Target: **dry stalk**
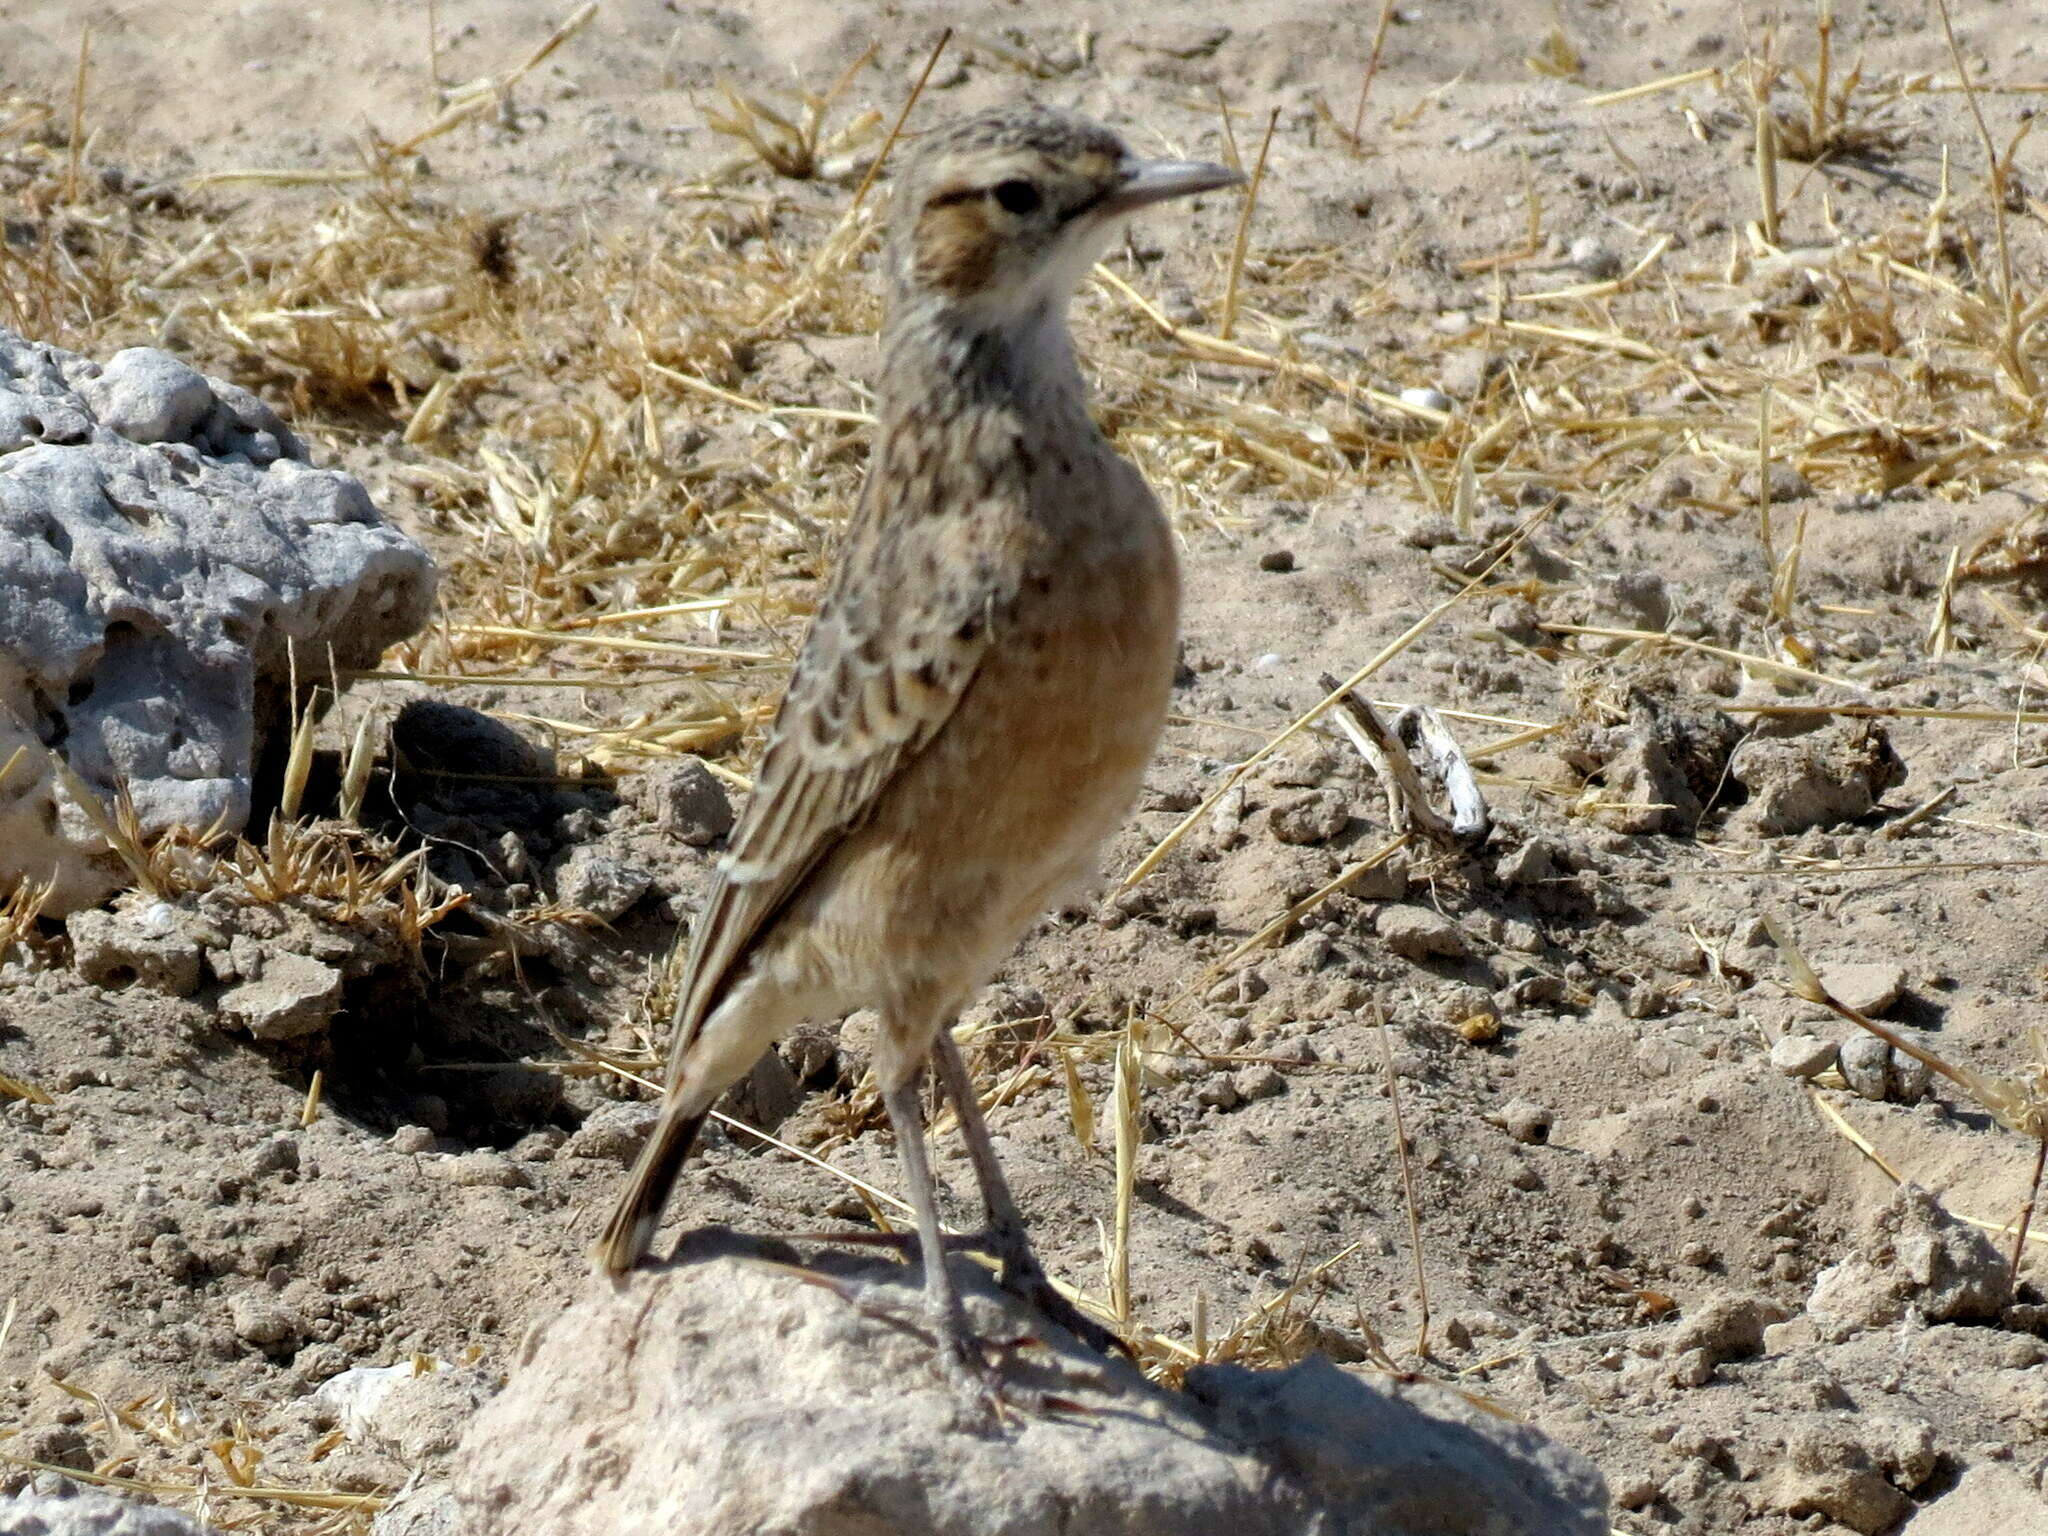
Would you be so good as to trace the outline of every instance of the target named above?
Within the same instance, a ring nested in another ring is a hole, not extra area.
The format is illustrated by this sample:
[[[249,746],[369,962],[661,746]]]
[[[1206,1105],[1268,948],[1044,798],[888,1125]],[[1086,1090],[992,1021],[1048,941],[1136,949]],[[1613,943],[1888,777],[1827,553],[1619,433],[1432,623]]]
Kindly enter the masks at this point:
[[[1412,1352],[1420,1358],[1429,1358],[1428,1340],[1430,1317],[1430,1304],[1421,1233],[1419,1210],[1408,1143],[1401,1111],[1397,1071],[1384,1009],[1375,1008],[1375,1021],[1383,1054],[1394,1142],[1401,1174],[1419,1311],[1417,1337]]]
[[[1277,106],[1270,113],[1256,161],[1245,190],[1231,251],[1221,314],[1217,330],[1220,338],[1226,342],[1232,339],[1238,310],[1240,284],[1253,217],[1279,115]]]
[[[1363,153],[1363,124],[1371,88],[1380,66],[1385,40],[1395,7],[1395,0],[1382,0],[1367,60],[1362,75],[1359,93],[1350,131],[1350,146],[1354,153]]]

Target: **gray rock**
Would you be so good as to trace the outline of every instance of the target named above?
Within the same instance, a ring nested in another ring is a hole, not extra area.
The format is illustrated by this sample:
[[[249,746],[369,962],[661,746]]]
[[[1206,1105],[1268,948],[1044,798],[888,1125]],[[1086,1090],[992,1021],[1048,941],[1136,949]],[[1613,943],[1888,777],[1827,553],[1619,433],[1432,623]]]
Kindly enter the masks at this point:
[[[914,1270],[869,1258],[823,1254],[810,1266],[832,1277],[833,1290],[756,1261],[787,1251],[701,1232],[675,1265],[596,1285],[531,1336],[507,1386],[479,1413],[452,1459],[454,1492],[472,1536],[657,1536],[686,1530],[694,1536],[850,1536],[853,1532],[914,1531],[929,1536],[1023,1536],[1057,1530],[1089,1536],[1172,1536],[1223,1530],[1245,1536],[1345,1530],[1395,1536],[1456,1531],[1468,1536],[1606,1536],[1606,1491],[1590,1464],[1539,1435],[1426,1386],[1367,1386],[1319,1357],[1282,1373],[1220,1366],[1190,1369],[1184,1393],[1151,1386],[1126,1362],[1097,1357],[996,1288],[965,1261],[956,1264],[974,1323],[986,1337],[1035,1336],[1045,1344],[1011,1356],[1018,1382],[1077,1405],[1070,1413],[1018,1413],[993,1430],[938,1377],[928,1335],[870,1314],[917,1313],[921,1297]]]
[[[102,426],[138,444],[192,441],[195,431],[216,406],[216,398],[207,378],[169,354],[153,348],[133,347],[114,354],[97,377],[84,380],[78,392]]]
[[[270,1041],[295,1039],[322,1032],[331,1023],[342,998],[343,974],[334,967],[300,954],[287,951],[265,953],[259,974],[228,989],[218,1001],[222,1015],[230,1023],[248,1031],[255,1039]]]
[[[25,1489],[11,1499],[0,1498],[0,1536],[220,1536],[212,1527],[202,1525],[192,1517],[174,1509],[67,1484],[56,1493]]]
[[[115,991],[137,983],[172,996],[190,996],[201,983],[203,956],[199,945],[170,922],[168,903],[153,902],[142,908],[116,911],[94,910],[72,912],[65,925],[73,947],[73,964],[80,976],[94,985]]]
[[[734,812],[725,787],[699,757],[686,756],[675,761],[659,763],[643,771],[631,785],[636,803],[657,828],[692,846],[704,846],[726,835],[734,825]]]
[[[93,819],[72,800],[54,752],[107,807],[125,790],[144,832],[247,825],[254,763],[287,732],[293,651],[302,688],[328,681],[328,657],[341,668],[373,665],[386,646],[417,630],[429,612],[435,576],[425,551],[383,522],[356,479],[309,465],[304,447],[247,391],[205,379],[168,355],[140,348],[121,353],[106,366],[0,331],[0,593],[0,764],[26,749],[0,789],[0,891],[26,879],[53,884],[46,912],[59,916],[99,903],[123,878]]]
[[[1860,1033],[1841,1043],[1838,1064],[1843,1079],[1854,1092],[1871,1101],[1882,1101],[1889,1095],[1892,1047],[1876,1037]]]
[[[1774,1043],[1769,1054],[1772,1068],[1790,1077],[1810,1079],[1836,1065],[1839,1048],[1836,1042],[1810,1034],[1787,1034]]]

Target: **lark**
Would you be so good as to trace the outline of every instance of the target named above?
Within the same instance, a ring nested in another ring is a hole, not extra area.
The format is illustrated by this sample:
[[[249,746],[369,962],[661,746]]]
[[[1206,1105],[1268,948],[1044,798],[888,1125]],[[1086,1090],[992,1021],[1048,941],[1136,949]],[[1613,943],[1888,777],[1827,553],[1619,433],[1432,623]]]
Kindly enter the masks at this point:
[[[1035,105],[974,117],[926,135],[900,176],[890,215],[877,437],[862,495],[760,759],[754,789],[693,932],[675,1017],[663,1113],[594,1251],[600,1269],[623,1273],[645,1256],[682,1162],[713,1103],[792,1025],[871,1007],[881,1018],[873,1060],[915,1214],[926,1301],[948,1375],[986,1386],[990,1369],[949,1276],[922,1128],[919,1082],[928,1059],[958,1116],[988,1217],[975,1243],[1000,1262],[1000,1282],[1100,1346],[1110,1341],[1050,1287],[998,1165],[951,1024],[1036,918],[1092,878],[1102,842],[1128,813],[1162,727],[1177,656],[1179,584],[1173,538],[1151,489],[1093,424],[1066,319],[1073,292],[1135,210],[1239,183],[1237,173],[1211,163],[1139,159],[1106,127]]]

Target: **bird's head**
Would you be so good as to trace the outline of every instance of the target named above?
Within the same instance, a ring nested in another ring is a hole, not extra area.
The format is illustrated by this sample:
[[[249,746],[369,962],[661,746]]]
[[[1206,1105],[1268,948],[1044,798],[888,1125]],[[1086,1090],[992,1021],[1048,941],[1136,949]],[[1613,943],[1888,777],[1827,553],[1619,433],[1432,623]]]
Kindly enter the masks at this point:
[[[984,329],[1005,328],[1063,312],[1066,302],[1130,213],[1158,202],[1234,185],[1244,178],[1223,166],[1201,162],[1140,159],[1109,129],[1071,113],[1033,106],[1001,110],[942,127],[923,137],[900,179],[893,211],[889,269],[896,308],[936,304]]]

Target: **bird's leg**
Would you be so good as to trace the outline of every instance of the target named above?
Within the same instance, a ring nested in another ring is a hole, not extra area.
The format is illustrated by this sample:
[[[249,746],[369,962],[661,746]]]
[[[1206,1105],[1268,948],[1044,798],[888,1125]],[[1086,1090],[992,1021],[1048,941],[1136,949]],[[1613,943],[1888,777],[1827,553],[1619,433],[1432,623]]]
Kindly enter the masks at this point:
[[[931,1056],[942,1088],[954,1105],[981,1191],[988,1220],[988,1251],[1002,1263],[999,1283],[1101,1353],[1129,1352],[1127,1346],[1108,1330],[1085,1316],[1053,1287],[1030,1244],[1025,1225],[994,1152],[972,1080],[950,1028],[942,1027],[937,1033]]]
[[[942,1368],[949,1379],[969,1394],[991,1407],[1005,1397],[997,1372],[990,1365],[979,1340],[974,1335],[946,1264],[946,1244],[940,1227],[931,1172],[925,1148],[917,1078],[914,1074],[908,1081],[883,1093],[883,1100],[897,1140],[909,1197],[914,1209],[924,1273],[926,1300],[932,1326],[938,1338]]]

